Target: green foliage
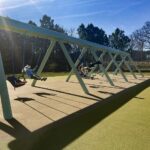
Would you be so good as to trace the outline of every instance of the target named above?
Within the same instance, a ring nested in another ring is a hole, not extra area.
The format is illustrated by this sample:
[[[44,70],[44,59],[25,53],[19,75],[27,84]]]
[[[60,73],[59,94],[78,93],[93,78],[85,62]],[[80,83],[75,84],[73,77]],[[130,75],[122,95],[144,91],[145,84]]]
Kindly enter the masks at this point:
[[[23,67],[27,64],[31,65],[33,67],[40,64],[48,47],[49,47],[50,41],[45,39],[37,38],[26,36],[21,35],[13,32],[5,31],[0,31],[0,42],[1,46],[0,51],[1,51],[5,69],[6,73],[20,73]],[[52,55],[49,59],[44,69],[44,71],[65,71],[69,69],[69,66],[64,55],[61,50],[59,44],[56,44],[53,51]],[[64,29],[57,24],[55,24],[53,19],[50,17],[46,15],[44,15],[40,21],[40,27],[47,28],[48,30],[52,30],[66,34]],[[37,25],[34,21],[31,20],[27,23],[34,26],[38,26]],[[68,51],[72,48],[68,45],[66,46],[69,47]],[[55,64],[55,68],[53,65],[50,64]]]
[[[77,30],[78,32],[79,37],[82,39],[97,43],[104,45],[108,45],[108,38],[104,30],[102,29],[100,29],[92,24],[88,24],[86,28],[84,24],[81,24],[78,28]]]
[[[53,29],[54,27],[54,21],[55,20],[51,19],[52,18],[46,15],[45,14],[42,18],[41,20],[40,18],[40,25],[41,23],[40,27],[49,29]]]
[[[36,23],[31,20],[29,20],[28,24],[35,26],[37,26]]]
[[[82,39],[90,41],[96,43],[108,46],[108,44],[109,44],[107,35],[104,30],[97,27],[92,24],[88,24],[86,28],[84,24],[82,24],[78,27],[77,31],[78,31],[79,38]],[[86,61],[82,62],[86,65],[87,65],[91,62],[93,62],[93,58],[91,57],[91,53],[88,52],[84,57],[86,59],[83,59],[87,61],[85,62]]]
[[[58,32],[65,33],[65,30],[57,24],[54,24],[54,19],[53,19],[50,17],[46,15],[43,15],[42,19],[40,19],[40,27],[45,28],[51,30],[57,31]]]
[[[6,73],[20,73],[23,66],[27,64],[31,65],[33,67],[40,64],[48,47],[49,47],[50,41],[45,39],[37,38],[26,36],[12,32],[8,31],[4,31],[0,30],[0,51],[2,55],[3,60]],[[147,46],[149,49],[150,41],[150,22],[146,22],[144,26],[140,30],[136,30],[131,37],[131,43],[129,37],[125,35],[123,31],[118,28],[108,37],[103,29],[93,25],[92,23],[86,26],[83,24],[80,25],[77,30],[78,32],[79,38],[100,44],[113,47],[122,50],[128,50],[130,53],[134,47],[134,46],[138,46],[138,49],[143,49]],[[43,71],[69,71],[70,67],[58,43],[56,44],[53,51]],[[47,15],[43,15],[39,21],[40,23],[40,27],[55,31],[60,32],[64,34],[67,34],[66,30],[62,27],[54,22],[54,19]],[[80,47],[75,44],[69,44],[65,43],[66,48],[71,55],[74,62],[76,59],[76,54],[80,53]],[[93,61],[93,58],[91,58],[91,53],[86,53],[84,60],[88,61],[84,63],[89,63]],[[29,20],[28,24],[34,26],[38,26],[33,20]],[[72,29],[67,33],[73,37],[74,29]]]
[[[45,67],[45,71],[64,71],[68,70],[69,66],[68,67],[68,63],[58,43],[56,43],[56,44],[50,58],[49,59]],[[67,34],[64,29],[57,24],[55,24],[53,19],[50,17],[46,15],[44,15],[40,21],[41,24],[40,27],[45,28],[51,30],[52,30],[66,34]]]
[[[109,36],[109,42],[111,47],[121,50],[127,50],[127,49],[129,46],[130,42],[130,38],[124,34],[124,31],[119,29],[120,28],[116,28],[116,30],[112,33],[113,34]]]

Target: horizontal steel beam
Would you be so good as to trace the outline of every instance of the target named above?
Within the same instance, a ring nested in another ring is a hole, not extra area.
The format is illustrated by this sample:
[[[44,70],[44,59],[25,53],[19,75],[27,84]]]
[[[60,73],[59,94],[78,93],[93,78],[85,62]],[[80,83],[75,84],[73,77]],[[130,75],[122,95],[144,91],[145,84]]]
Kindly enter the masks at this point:
[[[24,23],[23,23],[19,21],[14,20],[7,17],[4,17],[0,16],[0,29],[4,30],[11,31],[18,33],[27,35],[41,38],[50,39],[55,39],[55,40],[64,42],[77,44],[81,46],[88,47],[88,48],[91,47],[97,50],[104,51],[108,51],[112,53],[117,53],[125,55],[129,55],[128,53],[120,51],[120,50],[115,49],[105,46],[99,44],[84,40],[68,36],[65,34],[57,32],[47,29],[38,27]]]

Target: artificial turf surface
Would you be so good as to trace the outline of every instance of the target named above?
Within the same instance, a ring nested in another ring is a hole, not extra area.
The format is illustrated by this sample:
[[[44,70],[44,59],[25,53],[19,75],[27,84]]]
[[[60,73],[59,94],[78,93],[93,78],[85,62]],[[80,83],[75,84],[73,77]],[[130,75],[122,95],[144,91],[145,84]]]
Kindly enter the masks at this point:
[[[20,150],[20,146],[22,150],[102,150],[150,150],[150,85],[150,80],[147,82],[142,84],[137,87],[133,87],[115,95],[103,101],[96,104],[90,108],[85,109],[71,115],[58,121],[48,125],[36,131],[30,135],[25,139],[18,139],[9,143],[9,147],[13,150]]]
[[[38,138],[33,145],[32,150],[63,150],[107,150],[150,150],[150,86],[137,95],[130,99],[124,101],[125,97],[120,97],[120,99],[115,100],[110,103],[110,101],[102,104],[95,109],[90,110],[86,113],[82,113],[80,117],[74,117],[64,122],[60,122],[55,126],[49,126],[47,130],[42,134]]]
[[[150,87],[149,87],[143,91],[124,105],[118,109],[118,110],[111,114],[100,122],[98,123],[74,141],[65,147],[64,150],[117,150],[149,150],[150,148]],[[119,99],[122,100],[123,98]]]

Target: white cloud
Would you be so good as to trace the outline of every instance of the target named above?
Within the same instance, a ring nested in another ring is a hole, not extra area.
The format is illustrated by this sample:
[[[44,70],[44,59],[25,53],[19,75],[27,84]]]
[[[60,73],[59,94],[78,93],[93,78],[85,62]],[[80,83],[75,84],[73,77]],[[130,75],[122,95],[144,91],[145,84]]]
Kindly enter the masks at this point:
[[[95,4],[100,5],[102,5],[108,3],[109,0],[102,1],[94,0],[88,0],[76,1],[74,0],[70,1],[66,1],[64,0],[62,4],[61,2],[61,6],[60,4],[59,7],[64,7],[62,8],[67,7],[73,7],[71,6],[75,7],[82,6],[82,7]]]
[[[26,6],[31,5],[36,5],[36,4],[44,1],[48,1],[48,0],[1,0],[0,3],[0,11],[4,11],[2,10],[6,11],[4,10],[14,9]],[[57,0],[49,0],[50,1],[48,2],[53,2]]]
[[[107,14],[110,16],[114,16],[119,14],[123,12],[128,10],[129,9],[130,9],[135,6],[141,5],[142,3],[142,1],[134,1],[132,2],[131,0],[131,2],[127,4],[122,6],[122,5],[119,6],[118,4],[118,7],[114,9],[115,8],[111,8],[108,12]],[[117,5],[116,4],[116,6],[117,6]]]
[[[94,12],[84,13],[76,14],[68,15],[57,17],[54,18],[56,19],[60,19],[69,18],[73,18],[84,17],[91,16],[104,13],[107,11],[96,11]]]

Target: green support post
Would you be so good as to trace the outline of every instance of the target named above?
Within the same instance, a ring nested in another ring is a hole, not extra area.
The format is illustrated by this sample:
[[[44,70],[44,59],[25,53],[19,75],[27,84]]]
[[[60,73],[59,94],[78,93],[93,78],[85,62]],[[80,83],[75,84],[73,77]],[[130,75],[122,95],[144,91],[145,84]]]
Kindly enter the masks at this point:
[[[99,64],[100,69],[101,67],[102,72],[104,72],[104,76],[105,75],[107,79],[110,84],[110,85],[114,86],[114,84],[110,77],[109,76],[107,72],[107,70],[106,72],[102,64]],[[93,55],[95,60],[98,61],[99,59],[97,55],[96,56],[95,51],[92,51],[91,49],[91,51]]]
[[[105,70],[108,71],[112,64],[113,64],[113,60],[111,60],[109,64],[107,66]],[[119,54],[115,54],[114,59],[115,61],[116,59],[118,55]],[[103,73],[102,76],[104,75]]]
[[[69,64],[73,70],[81,86],[83,90],[86,94],[89,94],[89,92],[84,83],[77,70],[70,56],[69,55],[65,46],[64,43],[59,41],[59,43],[66,58]]]
[[[103,57],[106,53],[106,51],[103,51],[99,58],[97,59],[100,60],[102,63],[103,61]],[[94,68],[90,71],[88,75],[91,76],[91,74],[95,71],[97,66],[94,66],[96,67],[92,67]],[[100,68],[99,72],[103,72],[103,69],[102,71],[100,67],[99,70]]]
[[[144,76],[140,70],[134,62],[130,55],[128,56],[130,63],[134,64],[135,68],[143,78]]]
[[[11,119],[13,118],[12,113],[10,102],[8,90],[6,82],[6,78],[4,70],[3,65],[1,54],[0,52],[0,94],[2,105],[3,115],[5,119]]]
[[[122,66],[126,58],[126,57],[127,56],[123,57],[120,55],[122,59],[118,66],[119,66],[119,68]],[[119,71],[117,67],[113,73],[115,75],[117,75],[118,71]]]
[[[118,69],[125,81],[128,82],[127,78],[126,77],[120,68],[117,63],[114,59],[114,58],[110,52],[108,53],[111,58],[112,59],[114,64],[115,64],[116,68]]]
[[[77,67],[79,64],[81,60],[87,51],[87,49],[83,48],[83,51],[82,49],[81,53],[75,63],[75,67]],[[67,83],[71,77],[73,73],[73,69],[72,68],[66,80]]]
[[[38,69],[37,74],[38,75],[40,75],[47,61],[50,56],[54,46],[55,46],[56,41],[55,40],[51,40],[51,42],[49,48],[48,48],[46,53]],[[32,85],[32,86],[36,86],[35,85],[37,81],[38,80],[33,80]]]
[[[135,75],[130,66],[126,61],[127,56],[125,56],[121,55],[122,60],[119,65],[120,66],[124,63],[128,69],[135,79],[137,79],[136,75]],[[118,70],[117,68],[115,71],[115,75],[118,71]]]

